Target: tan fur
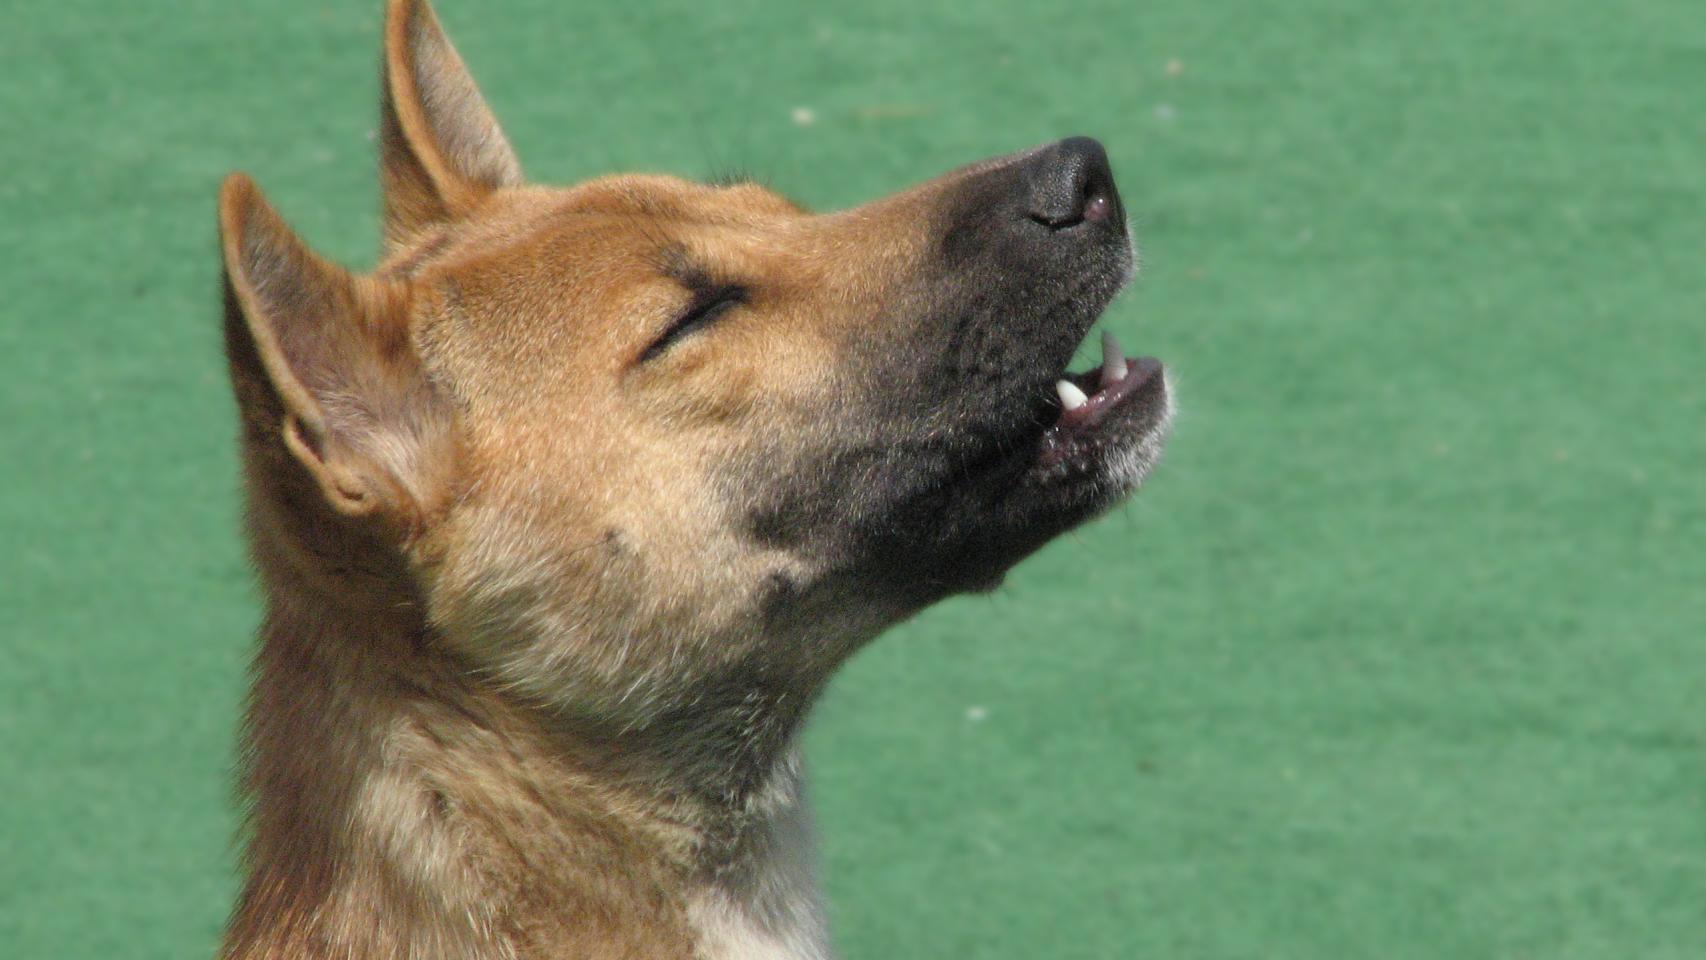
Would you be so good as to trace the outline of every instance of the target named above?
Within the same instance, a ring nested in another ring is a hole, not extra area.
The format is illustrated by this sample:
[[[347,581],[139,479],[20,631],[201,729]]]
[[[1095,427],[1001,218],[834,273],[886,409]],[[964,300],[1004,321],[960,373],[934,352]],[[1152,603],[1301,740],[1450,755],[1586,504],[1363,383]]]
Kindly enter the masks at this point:
[[[246,730],[247,878],[225,940],[225,958],[808,958],[828,955],[811,869],[793,731],[827,676],[859,645],[912,608],[836,581],[819,555],[751,537],[742,525],[754,493],[730,488],[725,465],[782,451],[829,450],[849,428],[851,400],[880,388],[860,359],[904,348],[919,286],[937,252],[941,203],[976,167],[853,211],[816,216],[755,185],[709,186],[666,177],[621,175],[563,189],[525,185],[510,147],[424,1],[390,0],[381,150],[385,205],[385,256],[373,274],[357,277],[311,253],[243,176],[233,175],[220,195],[231,371],[242,418],[249,531],[267,603]],[[754,282],[737,320],[639,361],[690,296],[660,257]],[[829,583],[780,620],[764,612],[766,591],[801,582]]]

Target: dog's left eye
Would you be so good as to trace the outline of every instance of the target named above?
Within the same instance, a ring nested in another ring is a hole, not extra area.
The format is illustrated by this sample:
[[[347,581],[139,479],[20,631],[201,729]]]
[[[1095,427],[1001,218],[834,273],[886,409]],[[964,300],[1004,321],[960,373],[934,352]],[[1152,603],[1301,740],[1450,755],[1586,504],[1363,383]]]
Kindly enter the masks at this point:
[[[639,362],[649,361],[668,349],[675,341],[704,327],[718,319],[732,308],[747,301],[748,293],[745,288],[735,284],[722,284],[697,291],[693,300],[683,312],[640,356]]]

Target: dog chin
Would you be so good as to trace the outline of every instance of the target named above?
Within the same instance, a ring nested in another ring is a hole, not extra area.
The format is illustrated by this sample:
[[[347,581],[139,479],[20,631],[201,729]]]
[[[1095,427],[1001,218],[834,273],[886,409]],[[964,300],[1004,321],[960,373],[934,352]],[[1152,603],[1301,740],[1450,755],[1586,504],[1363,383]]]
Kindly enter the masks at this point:
[[[1137,489],[1159,460],[1174,414],[1173,390],[1167,372],[1157,363],[1146,358],[1135,363],[1143,365],[1141,381],[1106,404],[1107,410],[1092,410],[1095,419],[1076,425],[1058,423],[1047,431],[1039,443],[1036,462],[1032,468],[1033,482],[1045,491],[1060,488],[1070,498],[1075,488],[1085,488],[1106,498],[1108,507]],[[1090,395],[1086,407],[1101,403],[1106,392]]]
[[[1043,545],[1120,504],[1141,486],[1160,459],[1174,414],[1173,392],[1166,372],[1157,365],[1138,389],[1126,394],[1097,420],[1063,436],[1050,431],[1039,443],[1035,460],[1001,508],[990,519],[990,527],[1003,531],[994,549],[972,551],[973,559],[964,572],[967,592],[984,592],[1000,585],[1007,570]]]

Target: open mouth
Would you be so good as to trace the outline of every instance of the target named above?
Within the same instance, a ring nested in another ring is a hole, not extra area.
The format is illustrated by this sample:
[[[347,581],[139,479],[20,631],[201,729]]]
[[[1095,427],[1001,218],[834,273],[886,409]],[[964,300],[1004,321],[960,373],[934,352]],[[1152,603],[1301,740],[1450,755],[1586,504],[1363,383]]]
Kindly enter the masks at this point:
[[[1069,373],[1055,384],[1060,406],[1056,419],[1045,431],[1040,442],[1039,465],[1046,468],[1069,461],[1078,453],[1099,445],[1105,428],[1116,421],[1123,423],[1140,414],[1139,408],[1146,406],[1143,399],[1164,388],[1162,364],[1152,356],[1127,359],[1114,336],[1105,330],[1102,336],[1103,358],[1099,368],[1081,373]]]

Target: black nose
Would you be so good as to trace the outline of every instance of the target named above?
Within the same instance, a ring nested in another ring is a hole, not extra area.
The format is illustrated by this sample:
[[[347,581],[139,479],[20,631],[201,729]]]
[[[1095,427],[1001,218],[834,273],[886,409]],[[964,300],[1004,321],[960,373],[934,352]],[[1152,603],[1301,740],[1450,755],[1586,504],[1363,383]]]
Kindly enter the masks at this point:
[[[1092,138],[1079,136],[1065,139],[1043,148],[1025,162],[1023,181],[1028,192],[1024,213],[1029,219],[1054,231],[1060,231],[1086,224],[1108,223],[1123,231],[1124,214],[1105,150],[1100,142]]]

